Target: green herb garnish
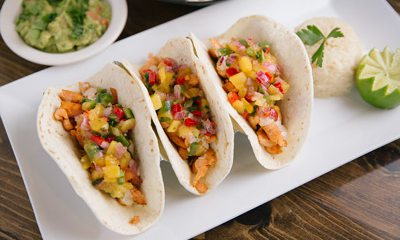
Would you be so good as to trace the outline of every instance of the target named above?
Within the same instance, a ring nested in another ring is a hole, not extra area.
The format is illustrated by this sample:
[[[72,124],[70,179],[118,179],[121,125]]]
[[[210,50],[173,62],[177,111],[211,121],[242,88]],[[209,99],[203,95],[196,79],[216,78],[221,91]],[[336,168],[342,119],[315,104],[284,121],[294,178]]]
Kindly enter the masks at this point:
[[[296,33],[305,45],[311,46],[322,40],[321,44],[317,50],[313,55],[311,61],[312,59],[312,64],[315,63],[318,67],[322,67],[324,54],[325,42],[326,44],[327,39],[332,38],[339,38],[344,37],[343,33],[340,30],[340,28],[335,28],[329,33],[327,37],[325,37],[323,33],[319,30],[317,26],[313,25],[309,25],[305,28],[307,29],[302,29],[296,32]]]

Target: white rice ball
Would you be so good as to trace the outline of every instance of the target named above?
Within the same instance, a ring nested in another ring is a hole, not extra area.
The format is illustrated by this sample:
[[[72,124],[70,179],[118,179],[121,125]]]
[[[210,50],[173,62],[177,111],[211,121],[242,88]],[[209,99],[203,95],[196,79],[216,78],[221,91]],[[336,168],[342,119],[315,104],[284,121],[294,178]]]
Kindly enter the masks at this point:
[[[307,20],[296,28],[296,32],[307,27],[309,25],[316,25],[324,35],[327,37],[331,30],[338,27],[345,37],[339,38],[330,38],[326,41],[322,67],[319,67],[314,64],[312,65],[314,82],[314,95],[317,97],[322,97],[339,96],[348,92],[352,87],[354,80],[354,74],[362,55],[362,51],[361,42],[351,26],[339,19],[335,18],[320,17]],[[318,49],[322,42],[322,40],[312,46],[305,45],[307,51],[311,62],[311,57]]]

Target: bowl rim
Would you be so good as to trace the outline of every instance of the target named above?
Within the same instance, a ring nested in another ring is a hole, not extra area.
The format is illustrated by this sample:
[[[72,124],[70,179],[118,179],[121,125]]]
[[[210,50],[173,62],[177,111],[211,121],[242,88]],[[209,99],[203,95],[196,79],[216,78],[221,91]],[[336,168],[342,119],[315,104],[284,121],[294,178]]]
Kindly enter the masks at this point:
[[[6,0],[3,4],[0,13],[0,33],[7,46],[17,55],[27,60],[38,64],[47,65],[61,65],[74,63],[90,57],[100,52],[113,43],[118,37],[122,31],[127,21],[128,9],[126,0],[106,0],[110,5],[112,13],[110,23],[107,29],[98,40],[86,47],[73,52],[61,53],[48,53],[34,48],[25,43],[18,34],[15,28],[15,20],[21,11],[22,3],[23,0]]]

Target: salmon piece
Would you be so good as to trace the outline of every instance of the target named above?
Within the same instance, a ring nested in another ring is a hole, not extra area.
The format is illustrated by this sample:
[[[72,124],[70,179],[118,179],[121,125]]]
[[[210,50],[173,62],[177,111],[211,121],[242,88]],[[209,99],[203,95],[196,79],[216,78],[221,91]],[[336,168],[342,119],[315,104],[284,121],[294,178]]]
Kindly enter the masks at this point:
[[[188,152],[186,148],[179,147],[178,152],[181,157],[183,160],[187,160],[188,158]]]
[[[70,121],[68,115],[67,111],[64,109],[60,108],[55,111],[54,116],[55,119],[62,122],[63,128],[67,131],[69,131],[73,129],[74,127]]]
[[[81,104],[76,103],[67,101],[62,101],[61,104],[60,108],[63,109],[65,109],[68,115],[68,117],[74,117],[82,113]]]
[[[59,94],[60,99],[63,101],[78,103],[82,103],[81,102],[83,98],[83,96],[82,94],[67,90],[62,90]]]
[[[137,188],[134,185],[132,190],[130,190],[130,191],[132,195],[134,202],[140,205],[146,205],[146,201],[144,196],[142,192]]]
[[[272,154],[280,154],[282,151],[282,147],[279,146],[279,145],[275,145],[271,147],[265,147],[266,151]]]
[[[195,86],[199,84],[199,79],[197,75],[196,74],[192,74],[189,76],[189,80],[187,81],[189,85]]]
[[[118,102],[118,97],[117,90],[114,88],[110,88],[110,90],[112,97],[112,104],[117,104]]]
[[[260,120],[259,116],[255,115],[256,116],[248,116],[248,119],[247,119],[250,125],[253,129],[257,129],[257,125],[259,124]]]
[[[208,149],[204,154],[204,155],[198,158],[197,158],[192,166],[192,171],[194,174],[194,179],[193,177],[192,185],[196,187],[199,184],[200,180],[204,178],[210,168],[214,166],[216,162],[216,158],[215,151],[211,149]]]
[[[223,89],[227,92],[238,92],[238,91],[230,81],[226,81],[223,86]]]
[[[271,142],[272,142],[282,147],[286,147],[287,146],[287,142],[282,135],[280,130],[276,124],[271,124],[263,127],[262,128],[267,135]]]
[[[260,144],[264,147],[272,147],[274,145],[270,140],[265,132],[261,129],[259,129],[256,134],[257,134],[258,140]]]
[[[184,140],[180,137],[175,134],[177,133],[168,133],[167,131],[167,134],[171,141],[178,146],[182,148],[188,148],[188,146]]]

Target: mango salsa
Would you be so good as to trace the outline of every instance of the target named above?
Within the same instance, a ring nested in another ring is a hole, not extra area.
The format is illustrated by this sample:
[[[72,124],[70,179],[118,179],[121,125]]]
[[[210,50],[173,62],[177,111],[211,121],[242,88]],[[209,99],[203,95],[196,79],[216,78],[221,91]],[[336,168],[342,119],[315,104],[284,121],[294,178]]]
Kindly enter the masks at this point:
[[[162,106],[162,102],[160,96],[158,94],[154,93],[155,94],[151,95],[151,99],[154,109],[155,110],[159,110]]]

